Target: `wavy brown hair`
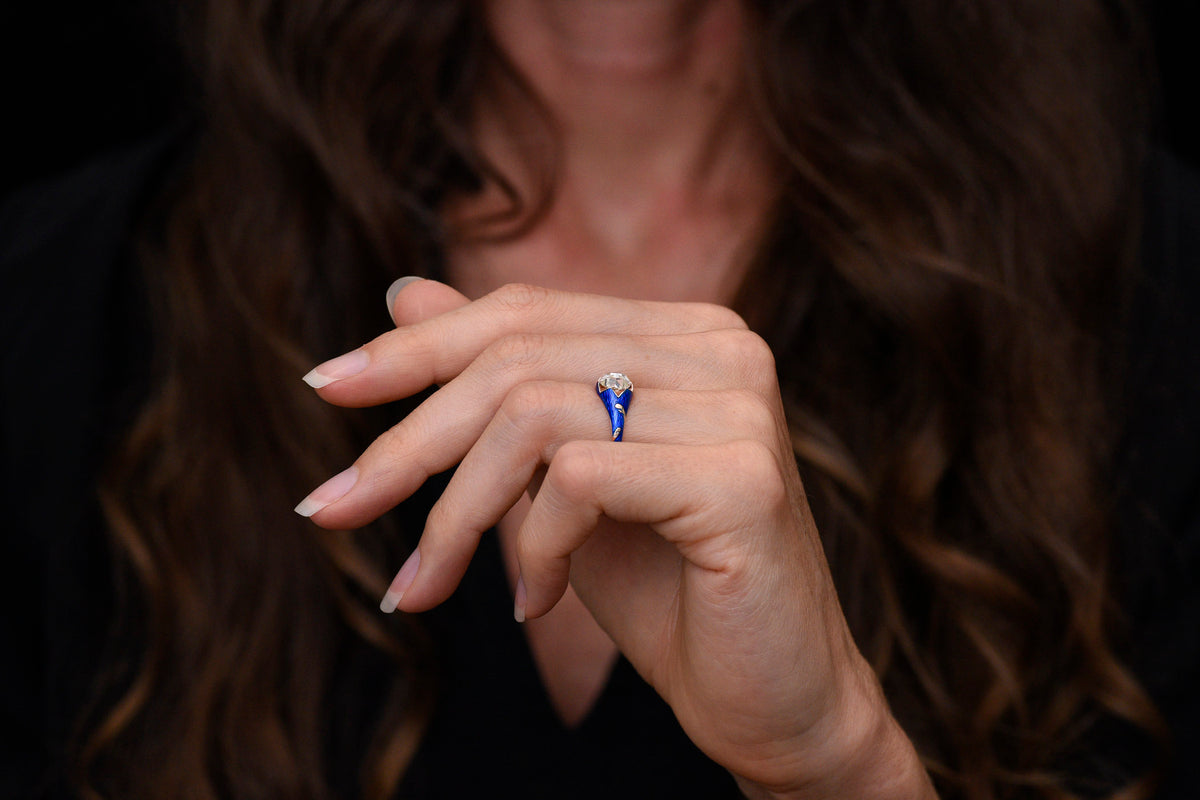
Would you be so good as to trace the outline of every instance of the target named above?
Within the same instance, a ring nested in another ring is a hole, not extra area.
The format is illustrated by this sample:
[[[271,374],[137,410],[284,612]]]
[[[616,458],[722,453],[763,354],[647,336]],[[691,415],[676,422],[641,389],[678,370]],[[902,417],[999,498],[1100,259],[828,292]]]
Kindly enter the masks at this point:
[[[1110,565],[1115,399],[1121,376],[1119,324],[1134,262],[1143,108],[1139,19],[1124,2],[802,0],[754,3],[750,75],[761,118],[787,174],[736,306],[774,348],[798,457],[850,626],[946,798],[1148,796],[1145,764],[1092,786],[1087,752],[1102,719],[1152,733],[1162,729],[1151,702],[1114,653]],[[295,379],[311,362],[357,346],[388,323],[378,309],[380,290],[400,274],[436,274],[439,254],[458,233],[444,229],[438,210],[449,196],[495,184],[512,200],[507,222],[530,225],[550,196],[521,197],[480,153],[468,134],[472,103],[492,80],[534,99],[491,44],[474,3],[382,0],[213,0],[195,14],[207,123],[183,177],[164,198],[165,217],[148,222],[144,256],[157,352],[153,383],[141,413],[116,453],[102,489],[134,640],[144,644],[116,668],[85,730],[81,781],[101,796],[331,797],[328,735],[342,649],[378,654],[394,672],[353,792],[380,799],[394,792],[428,714],[432,666],[412,621],[385,622],[372,612],[385,564],[395,565],[407,534],[392,517],[362,535],[322,532],[285,510],[387,421],[327,408]]]

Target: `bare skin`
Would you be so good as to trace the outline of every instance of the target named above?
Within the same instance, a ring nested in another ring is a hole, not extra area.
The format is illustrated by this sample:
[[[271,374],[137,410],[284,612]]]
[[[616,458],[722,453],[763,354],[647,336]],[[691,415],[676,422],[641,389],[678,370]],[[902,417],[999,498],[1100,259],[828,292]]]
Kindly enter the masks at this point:
[[[560,123],[562,168],[553,207],[541,224],[518,242],[452,251],[449,286],[421,280],[400,290],[392,309],[398,328],[306,376],[326,401],[348,406],[375,405],[438,385],[443,388],[373,444],[353,466],[313,492],[297,509],[327,528],[360,526],[403,500],[429,476],[458,463],[457,473],[432,511],[417,549],[395,578],[384,605],[414,612],[430,608],[453,592],[482,534],[497,523],[512,573],[517,619],[564,615],[529,631],[549,692],[585,702],[558,704],[564,720],[586,712],[611,663],[611,641],[672,707],[687,734],[754,798],[932,798],[932,786],[847,630],[791,453],[771,354],[725,307],[745,268],[738,255],[754,235],[772,198],[769,159],[749,115],[741,76],[741,12],[737,2],[507,0],[489,5],[491,29]],[[612,444],[591,383],[614,368],[628,372],[638,388],[624,443]],[[484,148],[520,184],[531,177],[502,110],[481,105],[476,132]],[[494,201],[487,197],[448,208],[450,216],[469,216]]]
[[[735,2],[632,2],[508,0],[487,6],[493,34],[551,111],[560,133],[561,168],[550,213],[532,232],[516,241],[480,247],[459,247],[450,254],[451,282],[472,299],[513,281],[568,290],[661,300],[728,301],[741,278],[741,254],[773,199],[770,159],[744,90],[741,7]],[[530,113],[526,108],[496,108],[496,101],[486,100],[479,105],[476,127],[481,148],[529,194],[536,175],[510,140],[514,134],[504,120]],[[466,218],[496,206],[497,198],[489,195],[453,205],[449,214]]]
[[[771,199],[768,163],[741,84],[741,8],[735,3],[688,3],[638,2],[533,3],[520,1],[491,4],[490,26],[502,46],[554,113],[562,132],[562,175],[550,213],[533,231],[515,242],[453,249],[449,255],[450,281],[469,297],[479,297],[505,284],[520,282],[556,288],[638,298],[729,302],[744,267],[739,257]],[[547,616],[529,621],[524,630],[552,707],[567,727],[580,723],[603,690],[618,650],[570,588]],[[481,103],[477,128],[481,146],[505,172],[529,183],[528,170],[506,140],[502,109]],[[529,504],[525,497],[497,525],[513,590],[517,580],[515,539]],[[487,195],[456,204],[451,213],[462,218],[486,212],[498,199]]]

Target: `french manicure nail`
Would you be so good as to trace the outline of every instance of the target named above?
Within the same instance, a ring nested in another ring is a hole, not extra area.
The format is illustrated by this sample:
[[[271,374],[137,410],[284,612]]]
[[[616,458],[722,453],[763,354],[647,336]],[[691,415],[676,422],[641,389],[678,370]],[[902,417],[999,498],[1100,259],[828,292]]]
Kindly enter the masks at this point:
[[[514,617],[517,623],[524,623],[526,616],[527,590],[522,576],[519,575],[515,589],[514,612]]]
[[[369,362],[369,354],[364,350],[358,349],[337,357],[318,366],[305,375],[302,380],[314,389],[319,389],[336,381],[354,376],[365,370]]]
[[[419,568],[420,560],[420,549],[413,551],[394,578],[392,583],[386,592],[380,604],[381,611],[389,614],[394,612],[407,590],[411,586]]]
[[[345,496],[355,484],[358,478],[358,468],[353,466],[332,477],[312,492],[295,507],[294,511],[301,516],[310,517],[322,509]]]
[[[406,286],[417,281],[422,280],[421,276],[404,276],[393,282],[389,287],[386,294],[386,298],[388,313],[394,317],[393,311],[395,300],[401,290]]]

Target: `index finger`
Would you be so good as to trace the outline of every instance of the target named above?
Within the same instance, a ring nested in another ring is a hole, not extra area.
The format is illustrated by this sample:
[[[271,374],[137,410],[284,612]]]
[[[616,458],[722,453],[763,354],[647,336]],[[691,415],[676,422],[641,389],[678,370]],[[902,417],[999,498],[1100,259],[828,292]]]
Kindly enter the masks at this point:
[[[481,299],[384,334],[351,353],[317,367],[306,378],[329,402],[346,406],[375,405],[406,397],[435,384],[447,383],[469,365],[491,344],[512,334],[611,334],[664,335],[694,333],[747,326],[731,309],[712,304],[630,300],[598,295],[570,293],[514,283],[493,292]],[[411,312],[404,306],[408,289],[397,296],[393,313],[402,320]],[[411,302],[423,302],[421,292],[410,295]]]

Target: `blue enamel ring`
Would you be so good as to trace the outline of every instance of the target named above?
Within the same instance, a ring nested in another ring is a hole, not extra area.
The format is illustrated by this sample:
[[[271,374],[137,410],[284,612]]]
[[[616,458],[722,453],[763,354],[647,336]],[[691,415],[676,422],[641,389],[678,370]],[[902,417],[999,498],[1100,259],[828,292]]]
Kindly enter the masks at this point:
[[[632,383],[626,375],[619,373],[608,373],[596,381],[596,391],[608,411],[611,423],[612,441],[616,442],[622,440],[626,414],[632,398]]]

